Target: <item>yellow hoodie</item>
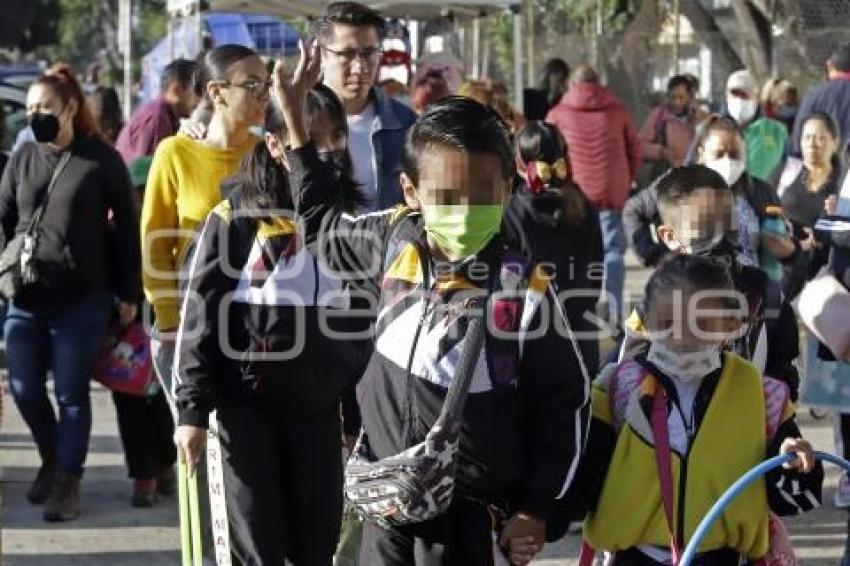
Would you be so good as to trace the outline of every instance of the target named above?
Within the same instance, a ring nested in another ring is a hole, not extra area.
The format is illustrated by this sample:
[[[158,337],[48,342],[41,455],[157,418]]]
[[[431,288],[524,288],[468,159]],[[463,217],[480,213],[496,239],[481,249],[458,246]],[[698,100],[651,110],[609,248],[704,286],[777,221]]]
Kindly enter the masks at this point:
[[[175,329],[179,323],[178,278],[184,254],[198,226],[222,199],[220,182],[238,171],[243,157],[254,147],[258,139],[253,136],[240,147],[221,149],[212,147],[179,134],[162,141],[156,150],[147,181],[140,223],[142,244],[144,294],[154,308],[157,327],[162,330]]]

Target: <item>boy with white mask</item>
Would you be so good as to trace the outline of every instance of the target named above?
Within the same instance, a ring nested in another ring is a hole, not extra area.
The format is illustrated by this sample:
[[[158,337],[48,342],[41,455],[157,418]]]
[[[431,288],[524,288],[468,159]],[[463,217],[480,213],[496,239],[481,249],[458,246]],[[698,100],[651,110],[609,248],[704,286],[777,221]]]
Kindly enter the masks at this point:
[[[777,287],[760,268],[741,262],[738,209],[735,196],[717,172],[706,166],[696,165],[672,169],[655,187],[657,198],[656,234],[660,245],[664,246],[668,255],[686,253],[720,259],[729,267],[736,290],[745,295],[751,308],[746,327],[736,339],[727,341],[725,347],[751,361],[763,372],[786,383],[795,399],[799,380],[798,374],[792,363],[798,352],[796,321],[791,310],[779,304]],[[626,322],[626,340],[623,347],[623,357],[634,355],[647,340],[644,312],[638,310]]]
[[[727,114],[739,124],[744,134],[747,148],[746,169],[750,174],[762,180],[768,180],[771,174],[782,162],[787,138],[787,130],[782,123],[761,114],[758,100],[759,86],[750,72],[744,68],[732,73],[727,80],[726,95]]]

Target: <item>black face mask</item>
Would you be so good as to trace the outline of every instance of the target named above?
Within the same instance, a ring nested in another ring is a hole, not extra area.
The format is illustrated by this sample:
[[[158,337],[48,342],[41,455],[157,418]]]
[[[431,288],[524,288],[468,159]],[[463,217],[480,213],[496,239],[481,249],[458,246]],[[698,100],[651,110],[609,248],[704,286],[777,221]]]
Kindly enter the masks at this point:
[[[47,143],[55,141],[58,135],[60,128],[59,118],[53,114],[45,113],[34,113],[28,117],[28,123],[36,140],[41,143]]]
[[[319,153],[319,158],[323,161],[332,165],[337,171],[342,172],[347,170],[350,165],[350,160],[348,151],[344,149],[333,150]]]
[[[690,241],[691,254],[716,259],[727,260],[730,264],[735,262],[738,251],[738,237],[736,231],[729,231],[720,235],[716,235],[709,237],[699,238],[695,238]]]

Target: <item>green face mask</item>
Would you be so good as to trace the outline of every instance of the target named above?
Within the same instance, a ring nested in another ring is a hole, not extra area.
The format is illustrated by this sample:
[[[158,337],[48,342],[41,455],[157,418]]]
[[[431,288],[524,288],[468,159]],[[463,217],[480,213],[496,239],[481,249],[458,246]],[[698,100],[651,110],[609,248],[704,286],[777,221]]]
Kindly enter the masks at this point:
[[[503,210],[502,204],[492,205],[438,205],[423,207],[422,212],[425,224],[425,229],[450,260],[460,260],[480,252],[500,229]]]

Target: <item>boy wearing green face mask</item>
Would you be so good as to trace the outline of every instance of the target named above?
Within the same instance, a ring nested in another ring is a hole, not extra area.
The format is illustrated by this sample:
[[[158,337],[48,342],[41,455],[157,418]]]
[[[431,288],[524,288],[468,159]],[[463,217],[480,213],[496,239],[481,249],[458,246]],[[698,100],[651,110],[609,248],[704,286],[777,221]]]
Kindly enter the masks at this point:
[[[527,564],[543,546],[550,510],[570,485],[585,443],[589,412],[589,379],[566,326],[548,275],[506,244],[499,234],[503,208],[513,180],[514,160],[507,129],[496,113],[467,98],[451,98],[434,104],[409,132],[403,151],[401,181],[407,206],[355,217],[344,214],[335,200],[334,175],[319,159],[303,125],[302,102],[316,70],[318,52],[305,53],[292,81],[277,66],[274,90],[292,132],[288,159],[297,214],[303,222],[304,241],[337,277],[348,281],[373,301],[378,314],[374,330],[375,351],[357,389],[365,441],[376,459],[393,456],[422,441],[437,418],[465,343],[464,307],[469,296],[484,297],[487,335],[475,367],[464,411],[452,504],[445,513],[426,521],[388,529],[366,519],[360,560],[365,565],[494,564],[494,534],[499,550],[515,564]]]

